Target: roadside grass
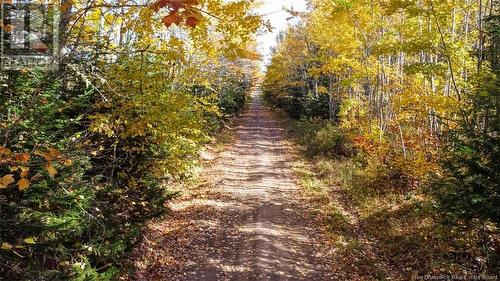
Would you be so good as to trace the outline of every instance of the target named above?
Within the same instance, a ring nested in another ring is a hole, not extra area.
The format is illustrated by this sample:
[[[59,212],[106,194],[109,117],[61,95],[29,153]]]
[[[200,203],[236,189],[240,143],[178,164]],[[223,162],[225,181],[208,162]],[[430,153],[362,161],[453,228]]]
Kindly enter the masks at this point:
[[[407,190],[393,189],[382,190],[370,184],[375,176],[361,165],[355,157],[334,159],[327,157],[311,157],[301,141],[303,137],[298,121],[288,118],[284,112],[274,109],[275,117],[285,121],[290,136],[297,145],[300,157],[294,164],[294,171],[305,197],[313,206],[312,215],[315,216],[326,232],[327,239],[334,245],[336,258],[345,262],[339,267],[348,272],[356,270],[370,280],[411,280],[414,276],[433,275],[451,275],[455,274],[492,276],[498,268],[498,255],[500,240],[498,229],[494,224],[475,222],[459,226],[447,224],[443,221],[444,214],[440,213],[434,198],[428,194],[424,187]]]
[[[365,181],[365,171],[351,159],[334,160],[321,158],[303,160],[296,164],[295,171],[305,196],[315,203],[315,215],[319,217],[331,240],[339,251],[353,260],[358,268],[368,268],[367,272],[377,272],[374,276],[381,281],[390,276],[392,280],[410,280],[414,275],[438,274],[450,275],[454,274],[494,276],[495,268],[490,267],[496,263],[494,253],[498,248],[498,230],[494,224],[485,224],[454,226],[443,223],[443,214],[439,213],[433,198],[426,194],[424,190],[415,190],[411,192],[379,192],[371,188]],[[373,249],[374,258],[365,257],[365,237]],[[337,199],[333,194],[339,192],[348,196],[342,200]],[[357,227],[353,225],[352,213],[358,217]],[[347,213],[343,208],[350,209]],[[360,230],[366,237],[359,234]]]
[[[293,169],[296,175],[304,197],[312,207],[312,214],[324,230],[325,237],[333,247],[333,259],[337,260],[336,266],[333,270],[340,274],[341,273],[346,274],[346,278],[353,278],[354,275],[360,280],[386,280],[386,271],[383,266],[366,247],[367,242],[360,239],[360,231],[355,217],[347,210],[342,207],[349,202],[340,202],[342,199],[334,195],[330,184],[333,178],[329,175],[323,174],[307,160],[302,159],[295,162]]]

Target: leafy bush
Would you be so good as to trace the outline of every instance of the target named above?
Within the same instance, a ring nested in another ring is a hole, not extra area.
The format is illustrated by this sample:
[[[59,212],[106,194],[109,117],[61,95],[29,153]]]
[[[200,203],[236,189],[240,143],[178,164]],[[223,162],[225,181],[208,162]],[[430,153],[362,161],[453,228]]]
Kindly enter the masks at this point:
[[[295,119],[307,118],[322,119],[329,119],[329,96],[325,94],[322,94],[316,97],[310,92],[305,94],[299,89],[292,89],[285,93],[275,93],[270,90],[264,90],[264,98],[271,104],[287,112],[289,116]]]
[[[363,186],[372,191],[380,193],[398,191],[404,191],[414,186],[414,182],[419,179],[414,175],[414,171],[410,167],[409,162],[405,161],[398,161],[398,159],[388,158],[389,162],[381,162],[376,158],[369,158],[363,160],[364,163],[361,177],[360,178],[363,182]]]
[[[140,68],[143,74],[147,69],[124,59],[129,68],[117,63],[109,67],[106,72],[110,78],[116,75],[123,76],[122,80],[109,79],[114,94],[94,90],[79,79],[76,73],[69,72],[63,79],[54,73],[43,73],[39,71],[2,73],[0,104],[0,241],[0,275],[9,280],[28,280],[35,275],[40,280],[112,280],[117,273],[120,260],[139,238],[145,221],[168,212],[165,202],[177,195],[168,190],[168,186],[173,180],[186,178],[196,163],[200,146],[209,139],[208,134],[215,129],[210,123],[210,117],[217,123],[241,109],[245,100],[246,88],[240,85],[226,88],[219,99],[213,94],[199,96],[183,89],[172,91],[167,83],[153,83],[146,88],[140,88],[137,74]],[[162,79],[151,74],[150,79]],[[123,84],[124,79],[131,84]]]
[[[247,94],[249,89],[249,85],[244,83],[237,83],[236,81],[228,85],[221,90],[219,96],[220,94],[218,105],[222,112],[226,116],[232,116],[240,112],[246,103],[247,99]]]
[[[296,123],[295,130],[299,138],[300,143],[304,145],[306,150],[307,155],[311,157],[320,156],[335,158],[348,157],[353,155],[354,151],[351,140],[347,132],[330,122],[320,121],[321,120],[311,121],[303,120]]]
[[[39,278],[62,278],[51,274],[60,264],[77,257],[81,252],[85,253],[86,249],[74,249],[73,244],[95,227],[96,221],[89,212],[94,204],[96,197],[91,183],[84,177],[90,166],[90,159],[79,151],[71,148],[73,138],[84,130],[81,124],[83,110],[87,109],[86,101],[92,98],[92,92],[73,92],[63,93],[59,91],[59,81],[53,76],[46,76],[39,72],[31,72],[26,74],[10,73],[2,77],[9,87],[2,90],[0,113],[2,126],[0,130],[3,146],[0,157],[2,177],[13,176],[18,184],[17,188],[10,188],[4,183],[0,192],[1,203],[0,222],[0,239],[4,246],[1,252],[2,265],[1,274],[12,280],[16,280],[30,275],[30,271],[36,268],[44,268],[46,273]],[[80,243],[91,245],[90,239]],[[28,268],[21,265],[28,262]],[[23,179],[25,184],[20,184]]]
[[[358,149],[363,152],[355,159],[362,168],[364,185],[368,188],[374,191],[383,193],[388,192],[406,192],[418,188],[422,183],[426,181],[430,172],[436,169],[434,165],[426,160],[424,155],[416,153],[405,157],[400,147],[396,147],[390,146],[386,143],[378,143],[376,151]]]

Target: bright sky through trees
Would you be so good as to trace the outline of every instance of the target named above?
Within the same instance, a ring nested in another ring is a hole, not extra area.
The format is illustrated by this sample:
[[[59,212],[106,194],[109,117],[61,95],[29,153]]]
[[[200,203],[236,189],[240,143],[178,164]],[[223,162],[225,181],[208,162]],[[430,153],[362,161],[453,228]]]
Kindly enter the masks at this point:
[[[267,32],[259,35],[258,42],[259,51],[265,58],[263,63],[268,63],[270,58],[271,48],[276,45],[276,37],[281,30],[285,30],[290,20],[286,20],[292,16],[283,9],[292,9],[296,11],[304,11],[306,8],[306,0],[264,0],[262,6],[258,10],[259,14],[266,15],[263,20],[269,21],[273,28],[273,32]]]

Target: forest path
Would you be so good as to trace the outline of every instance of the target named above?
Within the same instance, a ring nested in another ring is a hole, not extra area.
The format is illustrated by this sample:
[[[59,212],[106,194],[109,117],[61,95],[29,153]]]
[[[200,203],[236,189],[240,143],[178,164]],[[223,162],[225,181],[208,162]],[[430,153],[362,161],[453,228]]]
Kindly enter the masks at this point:
[[[318,231],[301,198],[299,189],[295,182],[292,167],[294,156],[290,145],[286,140],[286,131],[263,104],[259,84],[252,91],[250,104],[235,123],[234,138],[204,172],[207,182],[200,187],[205,190],[181,198],[172,203],[173,213],[165,220],[154,222],[148,227],[143,241],[136,249],[130,262],[135,272],[125,280],[239,280],[338,280],[331,275],[331,263],[318,235]]]

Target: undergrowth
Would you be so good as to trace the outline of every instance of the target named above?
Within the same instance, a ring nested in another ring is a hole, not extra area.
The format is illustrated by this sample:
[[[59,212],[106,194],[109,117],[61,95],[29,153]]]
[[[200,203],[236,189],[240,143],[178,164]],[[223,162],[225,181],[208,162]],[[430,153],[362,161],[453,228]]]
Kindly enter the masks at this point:
[[[303,130],[304,127],[310,128],[315,126],[304,126],[304,121],[290,120],[289,126],[305,157],[303,162],[296,162],[295,172],[298,176],[305,196],[315,204],[314,214],[321,221],[336,249],[352,260],[361,262],[349,264],[357,269],[364,269],[365,274],[375,279],[384,280],[385,276],[383,266],[370,261],[356,233],[356,226],[373,242],[374,250],[378,257],[373,258],[385,261],[388,266],[385,271],[401,280],[406,280],[415,275],[436,274],[493,274],[498,272],[498,242],[500,238],[497,226],[492,222],[477,219],[468,223],[462,222],[450,224],[445,221],[438,201],[423,182],[419,184],[420,188],[410,185],[408,181],[401,182],[401,177],[394,176],[397,171],[387,172],[390,168],[379,163],[373,164],[365,155],[358,153],[346,157],[343,153],[328,157],[329,152],[317,152],[320,148],[311,135],[321,136],[321,123],[317,123],[314,130]],[[338,142],[337,134],[331,134],[332,143]],[[328,149],[341,152],[346,150],[333,147],[328,145]],[[338,193],[344,194],[346,198],[338,198]],[[352,216],[357,216],[358,222],[353,221]]]
[[[249,84],[235,78],[222,89],[217,99],[210,99],[202,92],[168,92],[166,84],[149,92],[137,93],[131,86],[117,87],[111,96],[103,103],[101,93],[91,88],[74,76],[69,77],[71,84],[65,88],[56,73],[29,71],[25,72],[0,73],[0,189],[0,276],[6,280],[114,280],[119,271],[122,260],[141,237],[142,228],[148,220],[168,214],[167,202],[179,194],[172,188],[179,182],[189,183],[196,172],[199,151],[231,116],[239,112],[244,105]]]

